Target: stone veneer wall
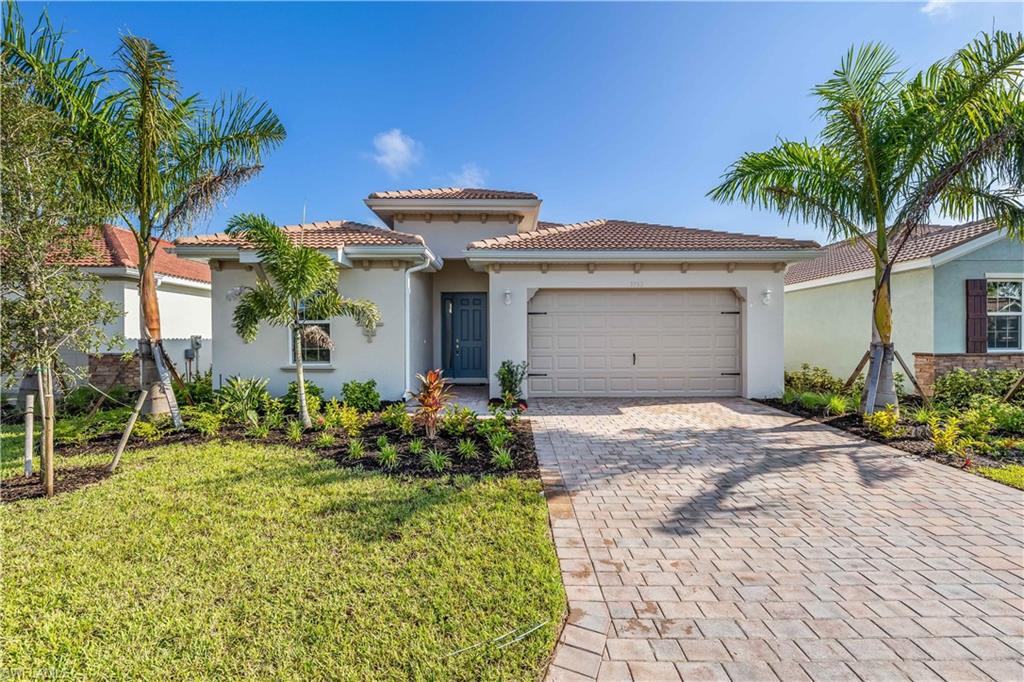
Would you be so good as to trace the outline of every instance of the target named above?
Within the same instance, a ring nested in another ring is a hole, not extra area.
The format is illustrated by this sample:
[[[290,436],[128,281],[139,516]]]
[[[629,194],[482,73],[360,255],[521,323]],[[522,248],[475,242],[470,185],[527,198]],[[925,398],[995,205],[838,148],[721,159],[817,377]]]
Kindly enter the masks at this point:
[[[134,388],[140,386],[140,366],[135,353],[128,356],[113,353],[90,355],[88,361],[89,382],[103,390],[114,385],[123,385]]]
[[[982,369],[1000,370],[1013,369],[1024,369],[1024,353],[951,353],[945,354],[923,353],[914,353],[914,363],[916,378],[926,394],[930,396],[936,379],[956,368],[962,368],[968,371]]]

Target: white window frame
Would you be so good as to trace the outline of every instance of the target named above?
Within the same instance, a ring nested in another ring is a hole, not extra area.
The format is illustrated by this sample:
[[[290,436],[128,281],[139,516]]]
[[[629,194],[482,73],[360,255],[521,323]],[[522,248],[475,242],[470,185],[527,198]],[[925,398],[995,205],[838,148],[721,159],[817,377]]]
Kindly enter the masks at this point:
[[[995,348],[988,346],[988,331],[986,327],[986,347],[989,353],[1012,353],[1024,351],[1024,278],[1009,276],[988,276],[986,279],[986,315],[988,318],[999,317],[1017,317],[1020,321],[1019,345],[1013,348]],[[1022,310],[1014,312],[989,312],[987,309],[987,298],[988,286],[992,284],[1005,283],[1010,283],[1014,282],[1022,285]]]
[[[329,348],[319,349],[328,352],[328,361],[303,361],[303,367],[329,367],[333,366],[333,351]],[[330,320],[308,320],[303,317],[300,309],[300,320],[303,326],[310,325],[316,325],[325,326],[327,335],[331,337],[332,329]],[[294,367],[295,365],[294,340],[293,329],[288,329],[288,365]]]

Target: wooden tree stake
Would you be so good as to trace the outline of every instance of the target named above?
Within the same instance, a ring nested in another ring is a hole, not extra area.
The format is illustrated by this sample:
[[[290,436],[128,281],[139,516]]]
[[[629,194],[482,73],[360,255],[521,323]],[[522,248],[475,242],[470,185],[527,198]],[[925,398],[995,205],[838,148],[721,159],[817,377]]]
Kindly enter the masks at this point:
[[[143,389],[140,393],[125,429],[112,462],[108,467],[108,472],[113,473],[116,468],[125,449],[137,419],[140,413],[148,393],[148,389]]]
[[[844,384],[842,389],[844,392],[849,390],[863,369],[870,356],[870,350],[865,352],[860,361]]]

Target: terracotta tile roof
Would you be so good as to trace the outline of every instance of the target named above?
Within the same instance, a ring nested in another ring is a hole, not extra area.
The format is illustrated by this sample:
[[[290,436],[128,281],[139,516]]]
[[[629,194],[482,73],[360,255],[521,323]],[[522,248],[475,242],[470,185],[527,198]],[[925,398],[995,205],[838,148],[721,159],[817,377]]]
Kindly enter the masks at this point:
[[[845,240],[824,246],[820,256],[815,259],[794,264],[788,269],[784,284],[789,285],[874,268],[873,257],[861,241]],[[961,225],[919,225],[897,258],[897,263],[933,256],[989,233],[998,228],[990,221],[983,220]]]
[[[95,252],[88,256],[72,259],[67,263],[84,267],[115,267],[138,268],[138,252],[134,236],[130,230],[112,225],[105,225],[96,229],[92,242]],[[155,269],[158,274],[209,283],[211,279],[210,269],[207,265],[178,257],[166,251],[174,245],[167,240],[157,240],[159,245],[155,252]]]
[[[616,220],[601,219],[571,224],[538,223],[538,230],[472,242],[469,249],[632,250],[770,250],[818,248],[817,242],[773,237],[758,236],[701,229],[650,224]]]
[[[295,243],[314,248],[336,248],[353,245],[367,246],[378,245],[420,245],[424,243],[421,237],[345,220],[323,221],[282,227]],[[227,246],[244,248],[250,246],[246,240],[222,232],[214,234],[189,237],[180,239],[175,243],[182,245]]]
[[[426,199],[449,200],[538,200],[537,195],[533,193],[479,188],[462,188],[449,187],[445,188],[416,189],[374,192],[369,195],[368,199]]]

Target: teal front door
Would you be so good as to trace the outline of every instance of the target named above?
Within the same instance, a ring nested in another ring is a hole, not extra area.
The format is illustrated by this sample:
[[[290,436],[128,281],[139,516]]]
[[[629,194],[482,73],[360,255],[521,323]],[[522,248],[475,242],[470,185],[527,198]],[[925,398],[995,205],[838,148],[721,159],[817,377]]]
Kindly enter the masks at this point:
[[[443,293],[441,298],[442,310],[442,357],[445,376],[453,379],[476,378],[487,379],[487,293]]]

